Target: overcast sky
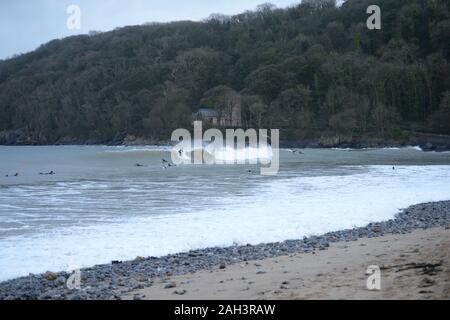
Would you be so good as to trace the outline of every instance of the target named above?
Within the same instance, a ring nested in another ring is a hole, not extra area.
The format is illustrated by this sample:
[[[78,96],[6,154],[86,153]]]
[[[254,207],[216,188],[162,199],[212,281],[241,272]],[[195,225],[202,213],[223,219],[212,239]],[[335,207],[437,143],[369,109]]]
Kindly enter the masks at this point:
[[[101,31],[107,31],[121,26],[142,24],[148,22],[163,22],[181,20],[200,20],[207,17],[212,13],[236,14],[254,8],[259,4],[266,2],[270,2],[280,7],[286,7],[300,2],[300,0],[272,0],[268,1],[262,0],[0,0],[0,59],[4,59],[15,54],[24,53],[35,49],[41,44],[54,39],[82,33],[87,33],[92,30]],[[81,30],[69,30],[66,24],[69,16],[66,12],[69,5],[78,5],[81,10]]]

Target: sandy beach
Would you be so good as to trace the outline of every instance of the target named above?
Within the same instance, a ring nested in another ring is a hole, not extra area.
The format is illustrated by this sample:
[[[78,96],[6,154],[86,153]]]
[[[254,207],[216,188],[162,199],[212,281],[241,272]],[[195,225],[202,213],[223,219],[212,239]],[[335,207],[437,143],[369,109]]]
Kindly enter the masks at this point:
[[[216,299],[387,299],[450,299],[450,230],[443,228],[434,228],[426,230],[417,230],[408,234],[392,235],[349,242],[339,242],[331,245],[330,249],[309,253],[294,254],[256,261],[249,261],[209,271],[202,271],[182,276],[158,278],[154,281],[154,285],[148,288],[134,291],[122,296],[123,299],[184,299],[193,300]],[[366,270],[369,265],[378,265],[381,270],[381,291],[368,291],[366,284],[367,279]]]

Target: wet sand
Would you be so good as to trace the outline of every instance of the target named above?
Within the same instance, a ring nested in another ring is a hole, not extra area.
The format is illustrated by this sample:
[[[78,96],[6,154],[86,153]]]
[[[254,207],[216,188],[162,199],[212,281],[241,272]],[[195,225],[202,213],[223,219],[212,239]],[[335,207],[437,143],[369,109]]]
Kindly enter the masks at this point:
[[[450,299],[450,231],[448,227],[417,230],[407,234],[398,234],[347,242],[339,242],[332,244],[328,250],[321,250],[314,253],[299,253],[256,261],[249,261],[227,266],[217,267],[213,270],[207,270],[180,276],[157,278],[153,280],[153,285],[147,288],[130,292],[121,296],[122,299],[186,299],[190,300],[221,299],[341,299]],[[372,291],[367,289],[367,268],[372,265],[380,266],[381,273],[381,291]]]

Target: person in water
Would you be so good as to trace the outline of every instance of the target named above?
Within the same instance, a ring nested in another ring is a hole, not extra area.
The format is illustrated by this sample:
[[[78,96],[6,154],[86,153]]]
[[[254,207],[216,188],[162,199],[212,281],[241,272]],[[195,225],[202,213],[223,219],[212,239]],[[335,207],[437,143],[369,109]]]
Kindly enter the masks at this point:
[[[19,173],[17,172],[12,176],[17,177],[19,176]],[[9,174],[6,174],[5,177],[9,177]]]
[[[42,173],[41,171],[40,175],[55,175],[56,174],[53,170],[47,173]]]

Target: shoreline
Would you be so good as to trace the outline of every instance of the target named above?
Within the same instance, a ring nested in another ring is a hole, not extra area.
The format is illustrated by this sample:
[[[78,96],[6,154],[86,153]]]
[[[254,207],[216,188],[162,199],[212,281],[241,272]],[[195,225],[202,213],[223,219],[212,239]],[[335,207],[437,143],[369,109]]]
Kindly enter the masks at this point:
[[[340,150],[353,150],[357,151],[364,150],[389,149],[394,149],[417,148],[424,152],[435,152],[439,153],[450,152],[450,146],[436,146],[434,145],[430,147],[425,144],[349,144],[341,144],[331,145],[313,144],[294,142],[281,142],[279,148],[282,149],[307,149]],[[130,144],[118,143],[120,144],[100,143],[90,143],[56,144],[0,144],[0,147],[56,147],[60,146],[64,147],[77,146],[87,146],[122,147],[159,147],[171,147],[171,142],[167,142],[146,143]]]
[[[248,261],[261,261],[293,254],[306,254],[313,255],[319,252],[327,250],[332,245],[338,243],[353,242],[363,239],[377,238],[392,234],[396,235],[407,234],[419,229],[444,228],[448,229],[450,225],[450,201],[437,202],[414,205],[397,214],[396,218],[384,222],[372,223],[364,227],[332,232],[299,240],[289,240],[277,243],[267,243],[256,245],[236,246],[224,248],[210,248],[197,250],[160,257],[138,257],[132,261],[114,261],[110,264],[99,265],[81,270],[81,290],[71,290],[66,287],[66,280],[70,275],[64,272],[36,275],[14,279],[0,283],[0,300],[33,299],[65,299],[72,300],[99,299],[121,299],[131,292],[144,289],[153,286],[155,279],[167,278],[175,276],[181,276],[202,271],[222,270],[234,265]]]
[[[357,150],[381,148],[402,148],[418,146],[424,151],[430,151],[443,152],[450,151],[450,135],[437,134],[433,133],[413,132],[405,131],[405,137],[396,139],[392,138],[382,138],[375,136],[349,136],[327,135],[295,140],[280,140],[280,148],[292,148],[303,149],[307,148],[316,149],[353,149]],[[21,135],[16,132],[8,133],[0,132],[0,146],[65,146],[78,145],[130,146],[166,146],[172,143],[170,140],[164,140],[140,136],[128,135],[119,135],[112,139],[93,139],[63,138],[53,141],[35,141],[30,138],[17,138]]]
[[[446,153],[450,152],[450,143],[448,147],[437,146],[429,147],[427,145],[419,144],[382,144],[378,145],[364,144],[360,145],[360,144],[355,145],[351,144],[341,144],[329,146],[311,144],[297,143],[281,142],[279,148],[281,150],[308,150],[306,149],[315,150],[325,150],[348,151],[362,151],[385,150],[391,150],[414,149],[427,153]],[[101,143],[97,144],[82,144],[84,143],[76,144],[15,144],[11,145],[5,144],[0,144],[0,147],[110,147],[133,148],[141,148],[152,147],[171,148],[173,145],[169,142],[158,142],[160,143],[148,144],[105,144]]]

